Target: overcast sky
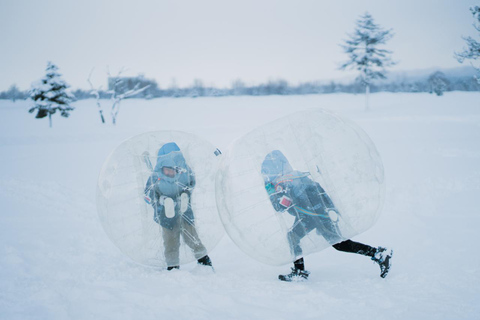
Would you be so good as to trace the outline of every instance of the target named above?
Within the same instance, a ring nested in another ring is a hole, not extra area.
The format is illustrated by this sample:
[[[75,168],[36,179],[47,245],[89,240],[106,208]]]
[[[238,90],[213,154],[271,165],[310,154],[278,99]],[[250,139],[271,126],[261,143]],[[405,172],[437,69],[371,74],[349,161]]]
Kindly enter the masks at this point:
[[[349,0],[335,1],[305,0],[277,1],[247,0],[238,1],[220,0],[157,0],[153,1],[87,0],[0,0],[0,92],[15,83],[22,89],[28,89],[33,81],[43,77],[47,61],[57,64],[66,81],[74,88],[88,88],[87,79],[91,69],[95,68],[92,79],[95,84],[106,86],[107,65],[113,75],[122,67],[128,68],[126,75],[144,74],[148,78],[155,78],[162,88],[169,87],[174,80],[179,86],[191,85],[196,78],[203,80],[206,85],[229,87],[232,81],[239,78],[252,85],[274,79],[283,78],[294,84],[305,81],[344,78],[348,73],[337,70],[339,64],[347,58],[339,45],[354,28],[355,20],[367,10],[382,27],[394,29],[395,35],[386,47],[394,52],[393,58],[400,63],[392,70],[409,70],[436,67],[448,68],[461,66],[453,57],[454,51],[459,51],[466,45],[461,36],[475,35],[470,7],[480,4],[472,0]]]

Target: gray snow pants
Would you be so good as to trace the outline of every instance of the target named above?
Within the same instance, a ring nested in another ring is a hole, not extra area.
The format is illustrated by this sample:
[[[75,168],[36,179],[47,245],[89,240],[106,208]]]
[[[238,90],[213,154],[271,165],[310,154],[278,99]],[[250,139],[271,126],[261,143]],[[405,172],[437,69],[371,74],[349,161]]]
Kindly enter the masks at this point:
[[[179,266],[180,234],[184,242],[193,250],[195,258],[198,260],[207,254],[207,250],[203,245],[200,240],[196,230],[194,224],[183,217],[180,217],[172,230],[161,227],[164,245],[164,253],[167,266]]]

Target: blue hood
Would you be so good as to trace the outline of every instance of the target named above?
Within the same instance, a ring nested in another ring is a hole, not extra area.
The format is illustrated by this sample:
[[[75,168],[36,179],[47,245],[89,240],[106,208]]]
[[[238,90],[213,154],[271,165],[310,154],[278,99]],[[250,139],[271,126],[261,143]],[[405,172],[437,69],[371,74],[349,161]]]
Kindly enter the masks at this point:
[[[176,143],[170,142],[162,146],[158,152],[156,165],[154,171],[159,174],[161,178],[171,182],[175,181],[178,178],[174,177],[169,177],[164,174],[162,168],[167,167],[174,168],[182,170],[187,170],[187,166],[186,161],[180,149]]]
[[[262,168],[261,172],[264,177],[265,182],[270,182],[274,181],[278,177],[283,176],[287,174],[292,173],[293,170],[287,159],[282,152],[278,150],[275,150],[267,154],[262,164]]]

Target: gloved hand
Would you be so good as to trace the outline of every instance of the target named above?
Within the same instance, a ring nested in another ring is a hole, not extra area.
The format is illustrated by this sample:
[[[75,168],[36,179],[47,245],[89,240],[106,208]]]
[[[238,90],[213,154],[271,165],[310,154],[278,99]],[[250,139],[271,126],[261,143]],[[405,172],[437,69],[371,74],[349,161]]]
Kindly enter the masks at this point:
[[[155,183],[151,183],[145,188],[144,193],[144,199],[146,203],[152,205],[153,207],[155,200]]]
[[[153,203],[153,200],[147,195],[145,193],[144,198],[145,202],[150,205],[154,204]]]
[[[292,206],[292,200],[288,197],[284,195],[277,194],[273,194],[269,197],[271,197],[271,202],[274,208],[277,212],[283,212],[287,209]]]
[[[284,207],[286,208],[290,208],[288,207],[292,206],[292,202],[293,203],[292,199],[288,197],[285,195],[283,195],[279,200],[279,204]]]
[[[275,193],[275,189],[273,184],[271,183],[269,183],[265,185],[265,188],[268,194],[271,195]]]

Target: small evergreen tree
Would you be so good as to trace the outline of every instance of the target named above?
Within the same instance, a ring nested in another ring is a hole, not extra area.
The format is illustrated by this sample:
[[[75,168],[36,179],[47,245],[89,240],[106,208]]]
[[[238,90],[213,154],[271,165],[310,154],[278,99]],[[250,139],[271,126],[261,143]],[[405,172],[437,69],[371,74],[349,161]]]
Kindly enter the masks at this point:
[[[16,100],[20,98],[21,98],[22,93],[21,92],[16,85],[17,84],[12,84],[14,85],[11,85],[7,92],[7,96],[15,103]]]
[[[459,53],[455,53],[456,58],[461,64],[466,60],[476,60],[480,58],[480,42],[476,40],[471,37],[466,37],[462,38],[467,42],[467,47],[463,51]],[[474,17],[475,21],[473,25],[476,30],[480,33],[480,9],[479,5],[469,9]],[[480,73],[480,66],[476,65],[478,66],[474,66],[476,70]],[[480,85],[480,76],[476,76],[476,80]]]
[[[49,124],[52,128],[52,115],[58,110],[63,117],[68,117],[74,108],[69,105],[74,100],[74,96],[67,89],[69,87],[61,77],[61,74],[58,73],[58,67],[49,61],[46,70],[46,76],[40,80],[32,84],[32,87],[30,91],[30,98],[34,101],[35,105],[29,110],[30,114],[37,110],[36,118],[43,118],[47,116],[49,117]]]
[[[444,92],[448,89],[449,82],[446,77],[445,74],[439,71],[436,71],[430,75],[428,79],[428,83],[430,87],[430,93],[434,93],[438,96],[442,96]]]
[[[393,37],[392,29],[386,30],[382,29],[379,25],[375,24],[372,16],[367,12],[356,21],[356,27],[354,33],[348,35],[349,39],[344,42],[341,46],[350,59],[340,66],[340,70],[351,69],[359,70],[360,74],[357,78],[365,87],[366,97],[366,110],[370,109],[368,101],[371,83],[375,79],[385,79],[386,72],[385,68],[389,67],[395,64],[390,57],[392,52],[387,50],[378,48],[378,46],[384,44]]]

